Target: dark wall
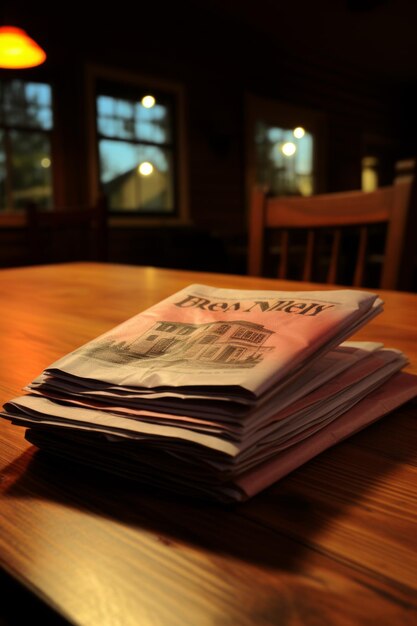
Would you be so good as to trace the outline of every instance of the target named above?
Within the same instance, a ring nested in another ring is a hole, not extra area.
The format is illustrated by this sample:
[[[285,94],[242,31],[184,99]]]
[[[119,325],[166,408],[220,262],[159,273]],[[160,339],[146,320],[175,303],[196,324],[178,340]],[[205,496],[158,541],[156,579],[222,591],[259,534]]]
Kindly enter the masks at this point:
[[[50,53],[44,67],[30,71],[28,75],[51,79],[55,87],[55,170],[57,187],[63,204],[79,204],[87,201],[88,183],[87,137],[84,74],[85,63],[90,63],[180,82],[185,86],[187,113],[187,152],[190,210],[193,225],[220,239],[223,233],[244,233],[246,225],[245,204],[245,188],[244,93],[249,92],[324,113],[326,127],[324,177],[326,190],[331,191],[360,188],[360,160],[371,148],[380,150],[383,163],[383,183],[391,182],[394,160],[402,156],[403,142],[398,133],[398,112],[402,106],[395,85],[346,64],[342,66],[329,56],[311,56],[281,43],[279,37],[270,37],[256,27],[222,12],[206,3],[187,2],[165,4],[149,3],[136,13],[123,1],[91,18],[79,7],[72,5],[72,13],[64,14],[58,5],[41,14],[32,15],[28,3],[17,3],[21,23]]]

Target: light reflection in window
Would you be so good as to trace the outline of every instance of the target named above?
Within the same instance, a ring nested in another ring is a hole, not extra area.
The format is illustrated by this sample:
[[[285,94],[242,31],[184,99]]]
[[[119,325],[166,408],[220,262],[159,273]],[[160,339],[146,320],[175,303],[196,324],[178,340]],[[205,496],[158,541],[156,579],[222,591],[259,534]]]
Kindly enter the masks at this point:
[[[155,104],[156,102],[155,98],[151,95],[146,95],[141,99],[141,103],[143,107],[148,108],[152,108]]]
[[[154,171],[154,168],[152,164],[148,161],[143,161],[145,162],[140,163],[137,169],[138,173],[143,176],[147,176],[151,175]]]

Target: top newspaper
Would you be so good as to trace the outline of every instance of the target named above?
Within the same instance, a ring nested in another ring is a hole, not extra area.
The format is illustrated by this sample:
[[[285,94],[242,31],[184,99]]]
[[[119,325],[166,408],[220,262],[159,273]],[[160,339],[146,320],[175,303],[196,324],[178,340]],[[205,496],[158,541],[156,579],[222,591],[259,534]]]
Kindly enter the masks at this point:
[[[144,394],[173,388],[195,392],[199,389],[213,388],[219,396],[230,397],[231,393],[256,398],[299,372],[313,360],[341,342],[382,311],[382,302],[377,295],[368,292],[351,290],[283,292],[221,289],[195,284],[176,293],[60,359],[45,371],[77,380],[81,385],[83,378],[137,390]]]

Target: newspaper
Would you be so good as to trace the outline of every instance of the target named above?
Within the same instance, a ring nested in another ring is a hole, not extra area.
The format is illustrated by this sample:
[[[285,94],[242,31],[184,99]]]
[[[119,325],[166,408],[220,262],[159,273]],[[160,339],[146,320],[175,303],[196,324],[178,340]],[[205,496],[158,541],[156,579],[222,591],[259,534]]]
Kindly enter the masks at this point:
[[[158,437],[160,442],[187,442],[201,446],[200,459],[204,459],[204,451],[209,450],[228,456],[236,463],[245,459],[245,452],[256,448],[258,461],[276,451],[271,445],[278,443],[286,447],[294,443],[293,438],[320,428],[356,403],[377,386],[403,367],[406,361],[402,353],[392,350],[381,350],[370,354],[364,362],[359,361],[343,374],[332,378],[318,389],[307,394],[300,393],[301,398],[286,407],[278,410],[266,420],[257,419],[256,412],[252,417],[252,429],[244,432],[224,427],[222,420],[213,412],[211,424],[212,428],[189,417],[175,415],[173,420],[165,413],[136,410],[127,411],[121,407],[108,407],[104,410],[74,401],[63,404],[63,396],[58,403],[49,398],[35,395],[22,396],[5,404],[8,417],[19,423],[71,427],[135,439],[152,440]],[[261,447],[266,445],[266,449],[260,453]]]
[[[106,383],[147,393],[151,390],[180,390],[184,392],[204,388],[206,396],[209,387],[221,397],[256,398],[287,377],[340,343],[382,311],[382,301],[374,294],[356,290],[283,292],[219,289],[202,285],[191,285],[134,317],[54,363],[45,372],[81,384],[87,380],[91,383]]]
[[[26,429],[27,440],[59,456],[181,493],[225,500],[245,500],[315,455],[417,395],[417,378],[400,372],[407,362],[406,355],[375,342],[353,342],[344,340],[382,311],[382,302],[376,294],[355,290],[282,292],[226,290],[200,285],[191,285],[53,363],[25,388],[28,393],[6,403],[1,416]]]
[[[254,496],[325,450],[367,426],[417,395],[417,377],[404,373],[398,373],[337,418],[301,441],[253,467],[240,472],[226,472],[220,468],[217,473],[201,463],[200,448],[193,454],[187,454],[187,450],[179,446],[173,447],[145,446],[139,441],[125,440],[119,437],[110,438],[94,432],[69,429],[27,428],[26,435],[28,441],[72,463],[76,462],[137,481],[146,485],[206,500],[207,498],[228,502],[243,501]]]
[[[344,342],[311,364],[302,374],[302,385],[299,376],[283,389],[278,385],[271,389],[270,394],[265,394],[254,403],[246,398],[238,402],[227,396],[220,396],[209,393],[200,392],[182,393],[166,391],[142,394],[136,391],[109,385],[105,390],[85,387],[59,376],[44,373],[24,390],[58,400],[70,401],[74,400],[81,404],[105,410],[112,406],[126,407],[126,409],[160,410],[172,416],[181,413],[205,420],[209,420],[215,410],[217,416],[237,428],[246,428],[255,413],[257,421],[261,416],[266,417],[276,411],[277,402],[281,409],[301,396],[318,387],[331,378],[356,364],[374,352],[383,348],[382,343],[372,342]]]

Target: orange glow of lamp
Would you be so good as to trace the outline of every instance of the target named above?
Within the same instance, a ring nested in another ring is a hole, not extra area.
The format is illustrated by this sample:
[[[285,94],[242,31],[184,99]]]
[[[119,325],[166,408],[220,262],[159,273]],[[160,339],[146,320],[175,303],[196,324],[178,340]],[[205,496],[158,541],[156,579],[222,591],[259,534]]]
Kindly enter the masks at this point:
[[[37,66],[43,63],[46,59],[46,54],[42,48],[32,39],[27,34],[24,30],[11,26],[4,26],[0,28],[0,68],[11,69],[23,69]]]

